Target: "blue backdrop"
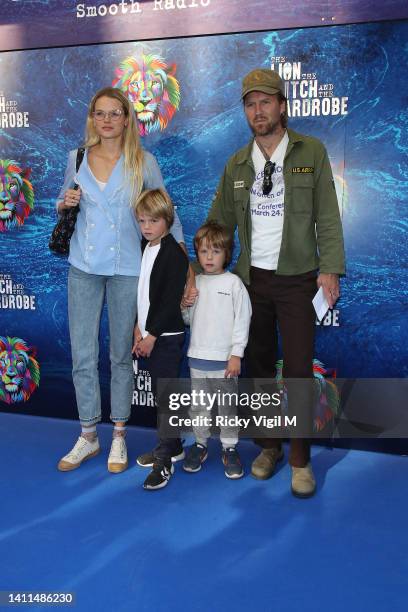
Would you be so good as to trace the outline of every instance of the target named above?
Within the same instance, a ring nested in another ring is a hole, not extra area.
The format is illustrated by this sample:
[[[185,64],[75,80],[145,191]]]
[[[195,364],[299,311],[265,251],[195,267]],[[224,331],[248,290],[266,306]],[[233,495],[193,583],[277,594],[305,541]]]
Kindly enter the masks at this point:
[[[347,275],[342,281],[342,296],[333,315],[318,330],[315,355],[342,377],[405,377],[408,373],[408,242],[407,83],[400,70],[408,61],[408,25],[407,21],[169,40],[3,53],[0,57],[0,159],[14,159],[21,168],[31,168],[31,181],[34,191],[34,208],[22,225],[0,232],[0,336],[20,337],[31,347],[35,346],[41,373],[40,384],[27,402],[0,403],[0,409],[75,418],[76,411],[72,386],[66,298],[67,263],[48,252],[48,238],[55,220],[55,199],[61,185],[68,151],[82,142],[88,102],[96,90],[112,83],[118,64],[141,49],[158,53],[170,64],[175,64],[181,95],[180,106],[165,130],[143,136],[143,145],[157,156],[168,189],[178,209],[190,250],[193,233],[204,219],[227,157],[250,139],[240,100],[241,77],[256,66],[280,68],[287,61],[289,103],[292,114],[288,124],[296,130],[321,138],[327,147],[335,175],[346,239]],[[101,338],[103,346],[101,372],[105,393],[108,380],[107,351],[107,326],[104,318]],[[31,296],[29,309],[20,308],[9,296]],[[307,115],[311,98],[317,99],[315,116]],[[134,411],[133,422],[143,421],[146,413]],[[292,81],[304,81],[304,98],[299,97],[300,89]],[[343,107],[344,114],[336,113],[335,97]]]

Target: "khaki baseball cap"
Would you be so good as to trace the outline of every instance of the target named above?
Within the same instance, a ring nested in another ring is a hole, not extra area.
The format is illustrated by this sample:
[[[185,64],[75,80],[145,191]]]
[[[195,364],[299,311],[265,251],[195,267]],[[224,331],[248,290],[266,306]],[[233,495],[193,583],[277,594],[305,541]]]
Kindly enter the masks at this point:
[[[271,95],[281,92],[284,97],[285,95],[284,83],[277,72],[269,69],[255,69],[245,76],[242,83],[242,92],[241,97],[242,99],[249,93],[253,91],[259,91]]]

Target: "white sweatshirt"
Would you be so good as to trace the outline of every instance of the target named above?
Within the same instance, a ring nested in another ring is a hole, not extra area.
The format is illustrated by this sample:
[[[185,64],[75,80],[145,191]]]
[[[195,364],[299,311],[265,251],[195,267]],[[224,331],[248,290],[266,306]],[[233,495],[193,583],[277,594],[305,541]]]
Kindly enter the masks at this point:
[[[183,310],[184,321],[191,326],[191,332],[190,343],[187,355],[193,358],[221,361],[228,360],[231,355],[242,357],[248,341],[249,328],[252,311],[249,295],[244,285],[238,276],[227,271],[221,274],[211,275],[201,274],[196,277],[196,286],[199,292],[198,298],[193,306]]]

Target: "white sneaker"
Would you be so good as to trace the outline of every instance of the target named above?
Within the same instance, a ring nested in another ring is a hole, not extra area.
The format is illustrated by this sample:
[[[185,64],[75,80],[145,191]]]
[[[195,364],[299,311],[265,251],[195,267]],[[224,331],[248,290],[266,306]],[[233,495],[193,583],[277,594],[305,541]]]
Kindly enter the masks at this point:
[[[58,466],[58,470],[63,471],[68,471],[73,470],[79,467],[83,461],[99,454],[100,450],[99,442],[97,438],[92,442],[81,436],[80,436],[72,450],[59,461]]]
[[[108,460],[108,471],[112,473],[118,473],[122,472],[127,469],[128,465],[127,451],[126,444],[125,440],[123,436],[117,436],[112,439],[112,443],[110,452]]]

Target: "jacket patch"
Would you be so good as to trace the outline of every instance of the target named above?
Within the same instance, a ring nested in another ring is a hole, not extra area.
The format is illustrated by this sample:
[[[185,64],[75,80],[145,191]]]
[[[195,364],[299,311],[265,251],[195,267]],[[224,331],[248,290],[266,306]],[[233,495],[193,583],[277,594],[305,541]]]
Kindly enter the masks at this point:
[[[310,173],[314,173],[314,167],[293,167],[292,170],[292,174],[299,174]]]
[[[244,181],[234,181],[234,189],[240,188],[244,187],[245,184]]]

